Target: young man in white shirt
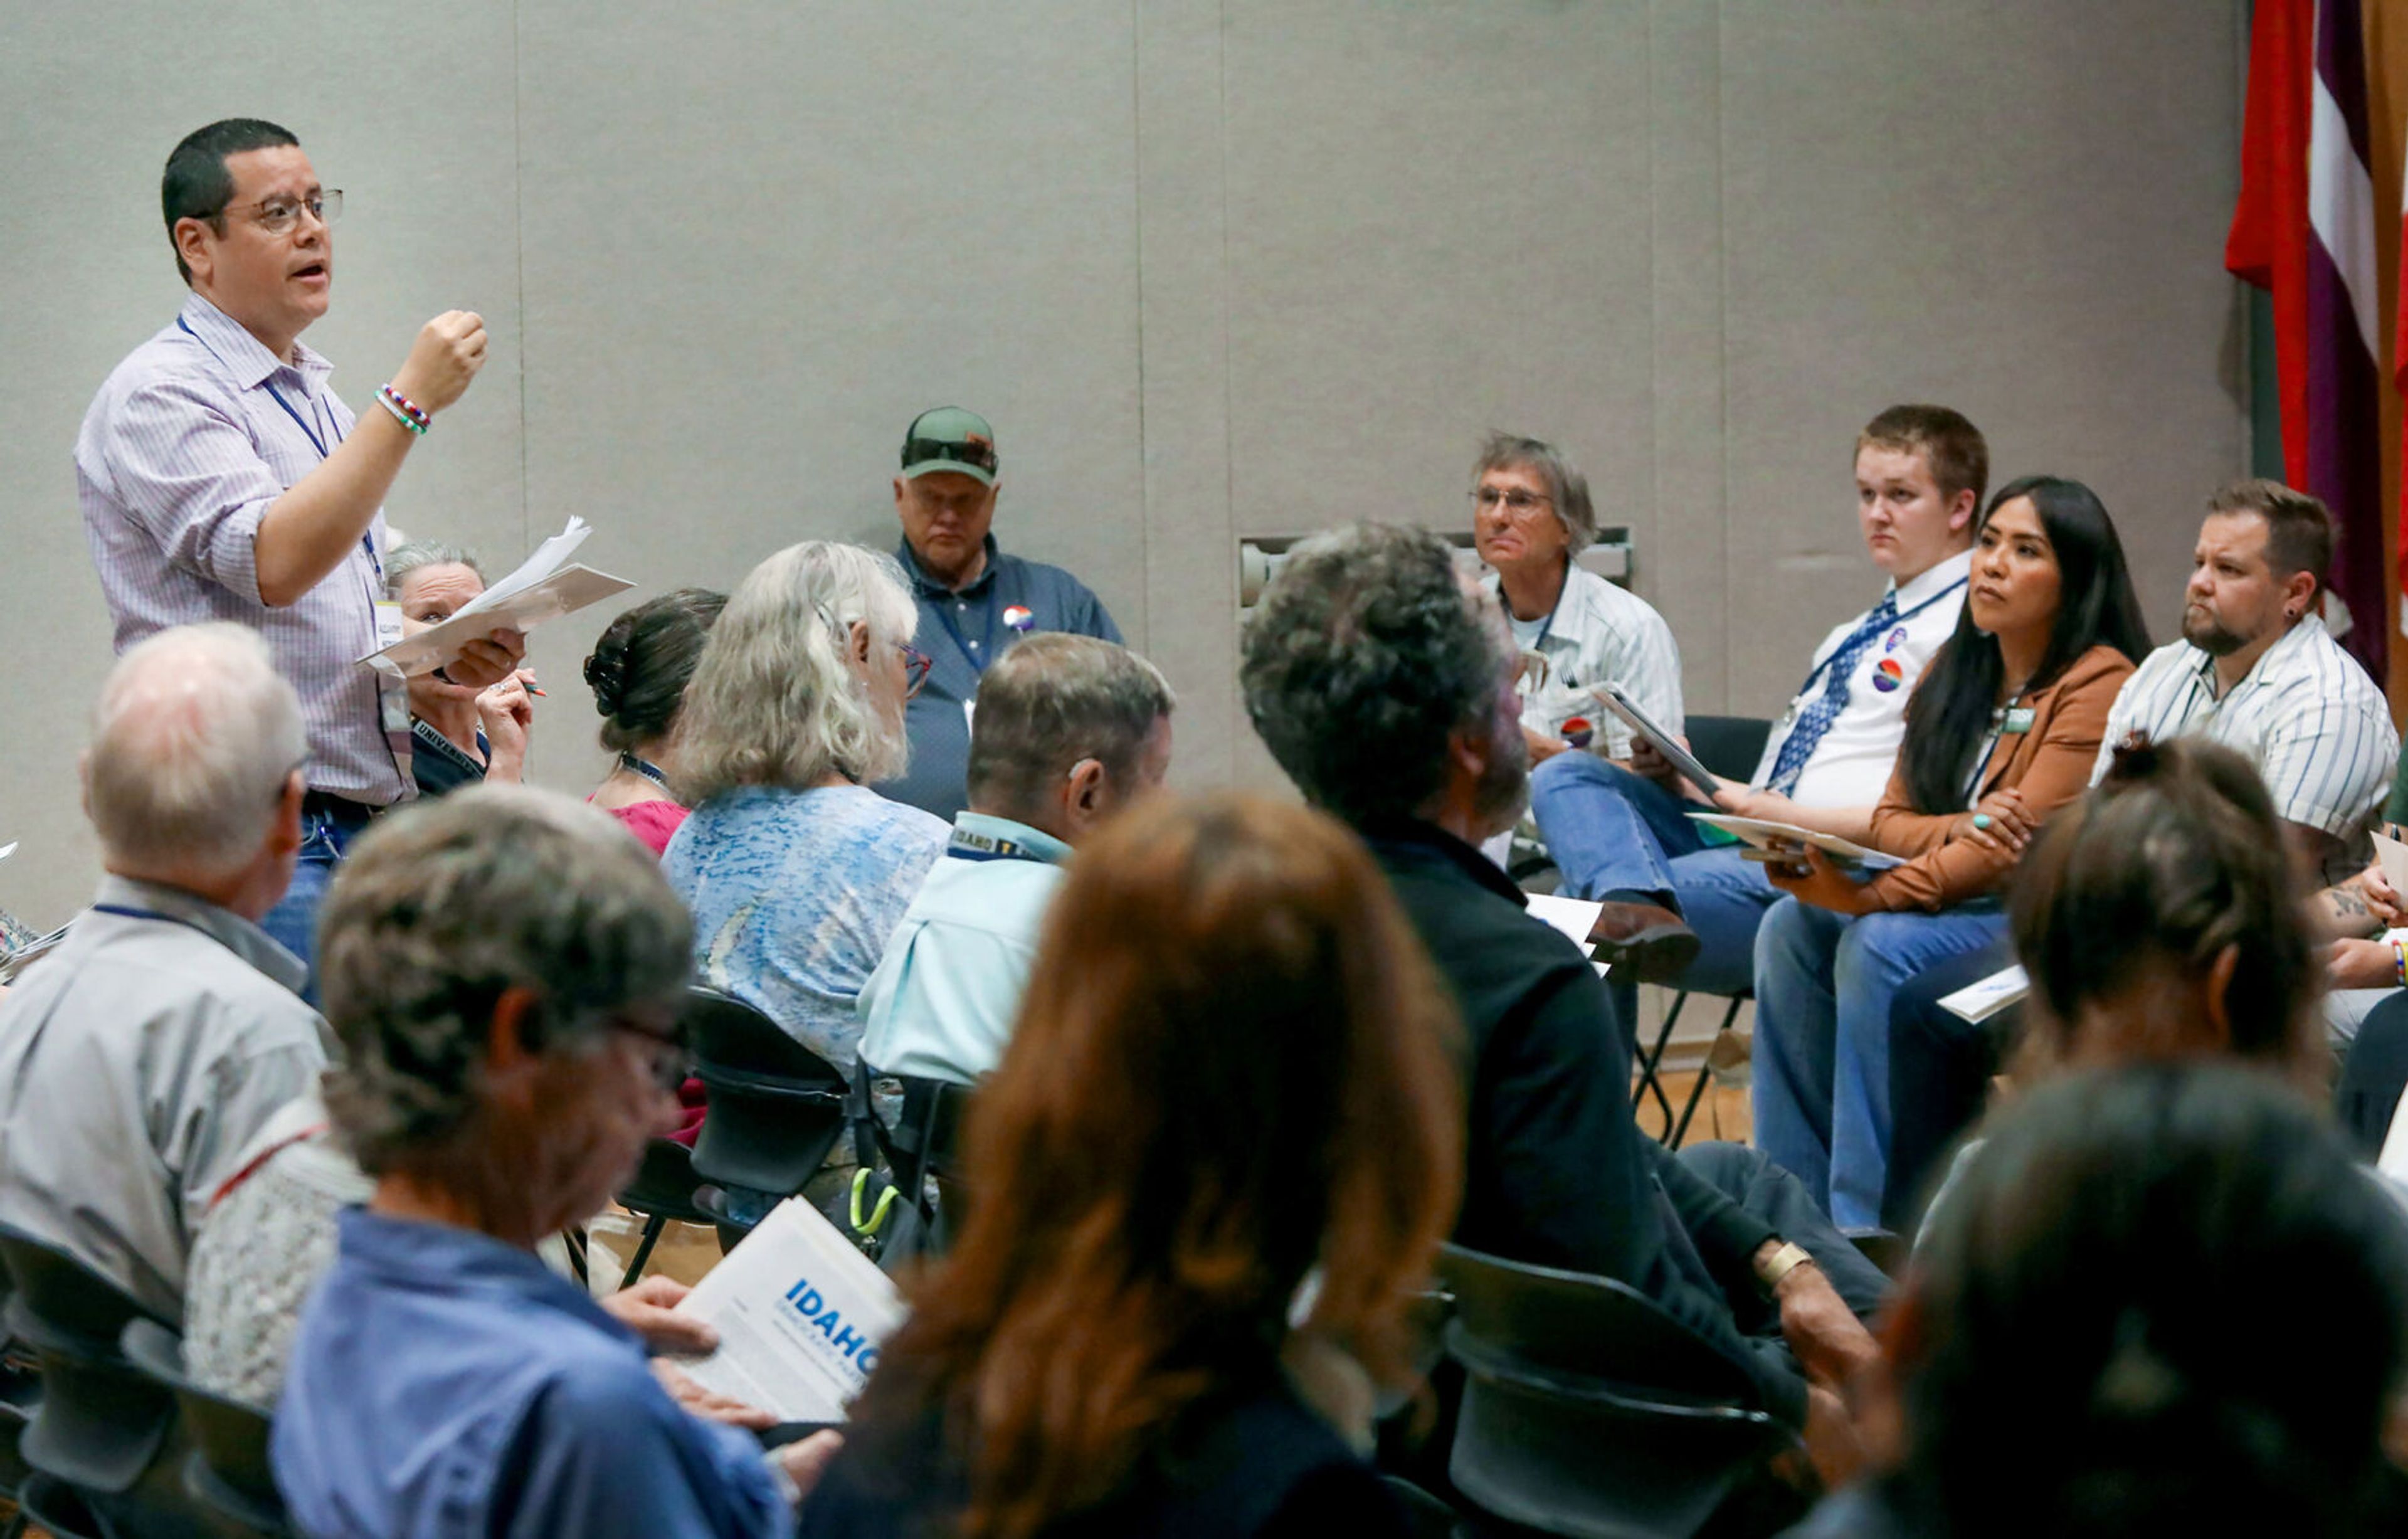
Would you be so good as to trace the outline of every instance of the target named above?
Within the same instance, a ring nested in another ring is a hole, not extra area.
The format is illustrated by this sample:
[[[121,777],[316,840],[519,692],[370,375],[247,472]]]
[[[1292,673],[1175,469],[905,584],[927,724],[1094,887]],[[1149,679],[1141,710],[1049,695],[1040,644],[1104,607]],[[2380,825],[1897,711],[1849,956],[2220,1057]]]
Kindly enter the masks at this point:
[[[1830,631],[1814,654],[1813,667],[1770,739],[1748,786],[1727,785],[1711,805],[1641,741],[1627,769],[1586,755],[1561,755],[1540,765],[1532,776],[1532,810],[1569,895],[1605,902],[1597,931],[1598,957],[1615,962],[1617,985],[1652,981],[1730,995],[1751,986],[1755,931],[1763,913],[1782,895],[1734,845],[1710,843],[1686,812],[1709,807],[1862,839],[1902,738],[1904,705],[1926,663],[1955,627],[1964,593],[1971,527],[1987,483],[1987,450],[1981,432],[1953,409],[1900,404],[1877,414],[1857,438],[1855,463],[1859,524],[1870,560],[1890,581],[1879,604]]]

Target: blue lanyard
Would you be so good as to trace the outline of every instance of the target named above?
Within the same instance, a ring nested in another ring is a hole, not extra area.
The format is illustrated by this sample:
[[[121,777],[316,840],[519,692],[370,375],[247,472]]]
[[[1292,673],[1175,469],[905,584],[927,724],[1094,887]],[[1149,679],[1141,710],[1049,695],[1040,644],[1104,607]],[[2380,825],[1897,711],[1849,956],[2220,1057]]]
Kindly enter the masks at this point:
[[[991,590],[986,602],[986,623],[983,642],[984,655],[972,648],[956,626],[945,601],[939,599],[934,606],[939,620],[977,675],[982,676],[984,668],[993,655],[998,595]],[[949,600],[954,597],[949,593],[945,598]]]
[[[93,903],[88,911],[123,917],[179,925],[215,940],[207,929],[188,919],[157,911],[110,903]]]
[[[1895,616],[1889,624],[1893,626],[1901,626],[1967,585],[1968,579],[1960,578],[1955,583],[1909,610]],[[1811,692],[1816,681],[1847,648],[1845,640],[1813,668],[1797,693],[1800,698]]]
[[[276,387],[272,381],[265,381],[262,384],[273,399],[300,428],[320,455],[322,463],[330,456],[325,440],[313,426]],[[363,532],[362,545],[371,563],[375,575],[377,591],[380,593],[384,586],[384,572],[374,546],[372,535]],[[222,364],[224,360],[208,342],[191,328],[180,314],[177,320],[178,327],[193,338]],[[337,447],[342,441],[340,432],[329,423]],[[316,401],[312,399],[312,417],[317,412]]]

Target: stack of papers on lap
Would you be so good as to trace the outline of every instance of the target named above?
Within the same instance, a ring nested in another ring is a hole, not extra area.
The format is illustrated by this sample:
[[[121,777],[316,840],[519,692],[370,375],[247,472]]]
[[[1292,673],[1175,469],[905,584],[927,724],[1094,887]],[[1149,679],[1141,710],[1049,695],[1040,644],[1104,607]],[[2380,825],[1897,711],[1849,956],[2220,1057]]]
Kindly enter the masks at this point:
[[[794,1197],[780,1204],[686,1296],[677,1308],[709,1321],[720,1332],[719,1349],[685,1368],[705,1388],[770,1412],[786,1422],[839,1422],[875,1366],[880,1347],[905,1316],[905,1305],[891,1281],[811,1205]]]
[[[1769,849],[1778,844],[1813,846],[1841,863],[1858,866],[1870,870],[1886,870],[1905,863],[1899,857],[1863,847],[1838,837],[1783,823],[1709,812],[1691,812],[1686,814],[1695,821],[1726,830],[1754,849]]]
[[[2022,1001],[2028,994],[2028,978],[2021,965],[2014,965],[1941,999],[1940,1005],[1970,1023],[1979,1024],[2002,1011]]]
[[[634,587],[633,583],[566,561],[592,532],[582,519],[572,516],[561,534],[547,540],[517,568],[443,622],[369,654],[360,662],[408,678],[434,670],[459,657],[468,643],[484,639],[496,629],[525,630]]]

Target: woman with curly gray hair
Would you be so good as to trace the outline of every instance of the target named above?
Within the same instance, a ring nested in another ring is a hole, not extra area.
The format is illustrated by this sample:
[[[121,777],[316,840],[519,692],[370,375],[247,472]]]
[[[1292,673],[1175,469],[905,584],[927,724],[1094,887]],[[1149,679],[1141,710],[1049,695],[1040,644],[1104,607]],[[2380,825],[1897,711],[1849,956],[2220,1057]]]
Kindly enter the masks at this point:
[[[805,541],[764,560],[730,596],[688,687],[674,789],[694,811],[665,854],[662,869],[695,917],[695,954],[702,981],[754,1005],[811,1051],[849,1072],[861,1033],[854,1002],[948,836],[944,822],[868,788],[900,772],[905,763],[904,706],[925,675],[927,659],[910,646],[919,613],[894,558],[847,544]]]
[[[547,791],[484,785],[393,817],[364,838],[334,884],[323,913],[320,959],[327,1016],[345,1050],[324,1090],[334,1131],[375,1186],[365,1205],[341,1212],[337,1259],[302,1314],[273,1435],[275,1474],[300,1532],[752,1535],[789,1532],[796,1493],[833,1448],[826,1443],[782,1451],[774,1469],[751,1435],[702,1422],[680,1408],[650,1370],[641,1340],[535,1254],[543,1238],[598,1211],[635,1171],[647,1140],[673,1120],[684,1058],[675,1023],[688,971],[688,922],[648,854],[600,813]]]

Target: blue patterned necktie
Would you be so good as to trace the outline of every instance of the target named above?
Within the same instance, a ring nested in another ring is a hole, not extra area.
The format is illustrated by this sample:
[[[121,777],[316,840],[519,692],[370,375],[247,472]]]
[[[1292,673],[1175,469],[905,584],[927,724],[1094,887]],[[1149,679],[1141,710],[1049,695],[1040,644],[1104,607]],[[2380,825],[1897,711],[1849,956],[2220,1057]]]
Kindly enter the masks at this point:
[[[1852,674],[1865,651],[1897,620],[1899,611],[1893,588],[1831,657],[1825,670],[1828,682],[1821,696],[1809,705],[1783,743],[1768,788],[1784,795],[1792,792],[1810,756],[1848,702]]]

